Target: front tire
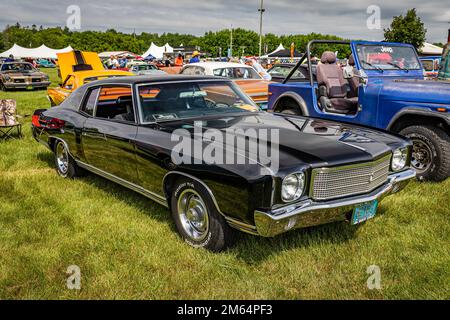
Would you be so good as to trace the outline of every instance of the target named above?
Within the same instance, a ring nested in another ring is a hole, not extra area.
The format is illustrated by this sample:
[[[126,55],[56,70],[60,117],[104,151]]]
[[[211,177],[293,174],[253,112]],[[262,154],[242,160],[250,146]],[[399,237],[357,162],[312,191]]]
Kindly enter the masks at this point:
[[[431,126],[410,126],[400,131],[400,134],[409,138],[413,141],[413,152],[411,161],[412,165],[416,170],[418,179],[422,181],[436,181],[438,182],[446,179],[450,174],[450,140],[449,135],[439,128]]]
[[[280,112],[283,114],[292,115],[301,115],[300,112],[297,111],[297,109],[284,109]]]
[[[178,231],[182,238],[190,245],[197,248],[204,248],[213,252],[218,252],[222,251],[231,245],[234,241],[236,231],[227,224],[224,218],[217,210],[211,197],[202,185],[196,181],[183,178],[178,180],[173,189],[171,197],[171,205],[172,215]]]
[[[55,162],[56,166],[56,170],[59,175],[64,178],[68,178],[72,179],[83,175],[84,171],[79,167],[77,165],[74,160],[70,155],[65,143],[59,140],[55,143],[54,150]]]

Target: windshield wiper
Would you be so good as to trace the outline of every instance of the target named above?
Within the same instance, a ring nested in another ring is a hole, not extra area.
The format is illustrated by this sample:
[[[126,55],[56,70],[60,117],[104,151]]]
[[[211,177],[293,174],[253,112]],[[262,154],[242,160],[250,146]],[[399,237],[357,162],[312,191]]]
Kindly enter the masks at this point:
[[[409,72],[409,69],[403,68],[398,65],[398,64],[390,62],[387,62],[387,64],[395,67],[399,69],[400,70],[406,71]]]
[[[377,70],[381,72],[385,72],[384,71],[383,69],[368,62],[364,60],[361,60],[361,62],[371,67],[372,67]]]

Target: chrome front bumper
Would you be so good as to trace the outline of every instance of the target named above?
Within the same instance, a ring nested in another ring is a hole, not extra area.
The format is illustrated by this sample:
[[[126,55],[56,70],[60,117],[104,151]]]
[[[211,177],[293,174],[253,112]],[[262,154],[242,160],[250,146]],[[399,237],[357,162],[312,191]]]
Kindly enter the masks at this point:
[[[22,82],[18,83],[10,82],[4,82],[4,86],[8,89],[25,89],[29,87],[38,88],[47,88],[52,83],[49,81],[43,81],[41,82]]]
[[[375,200],[381,201],[385,197],[398,192],[403,189],[416,175],[415,169],[409,169],[402,172],[389,175],[388,182],[374,190],[370,193],[346,198],[319,202],[308,200],[301,202],[268,212],[255,211],[254,217],[257,233],[262,236],[267,237],[272,237],[293,229],[318,225],[336,221],[341,221],[346,219],[346,214],[350,212],[357,206]]]

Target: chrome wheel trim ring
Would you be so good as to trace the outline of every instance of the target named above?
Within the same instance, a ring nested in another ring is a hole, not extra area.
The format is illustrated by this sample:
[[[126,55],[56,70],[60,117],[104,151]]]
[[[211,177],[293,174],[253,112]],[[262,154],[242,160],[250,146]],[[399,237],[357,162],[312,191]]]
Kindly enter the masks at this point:
[[[411,161],[412,166],[419,172],[423,172],[427,171],[430,167],[432,163],[433,159],[433,153],[430,147],[426,143],[421,140],[417,139],[413,139],[413,149]]]
[[[63,175],[67,174],[68,170],[68,166],[69,162],[68,153],[63,143],[59,142],[57,145],[56,150],[56,160],[59,172],[63,174]]]
[[[179,216],[179,220],[184,231],[192,240],[201,241],[207,237],[209,230],[209,215],[205,204],[199,193],[190,188],[183,191],[178,198],[177,205],[177,211]]]

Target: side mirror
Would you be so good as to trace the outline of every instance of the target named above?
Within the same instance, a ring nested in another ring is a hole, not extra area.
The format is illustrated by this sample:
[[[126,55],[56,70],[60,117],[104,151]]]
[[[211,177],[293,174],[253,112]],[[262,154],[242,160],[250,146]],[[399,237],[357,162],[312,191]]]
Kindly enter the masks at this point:
[[[366,85],[368,81],[368,77],[364,70],[355,70],[353,74],[353,76],[358,78],[361,84]]]

